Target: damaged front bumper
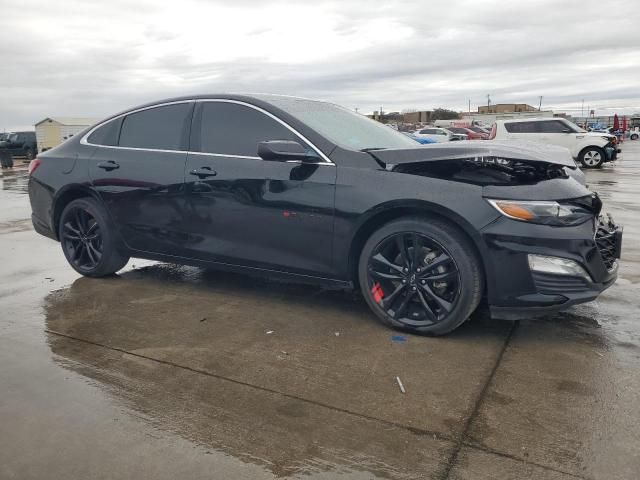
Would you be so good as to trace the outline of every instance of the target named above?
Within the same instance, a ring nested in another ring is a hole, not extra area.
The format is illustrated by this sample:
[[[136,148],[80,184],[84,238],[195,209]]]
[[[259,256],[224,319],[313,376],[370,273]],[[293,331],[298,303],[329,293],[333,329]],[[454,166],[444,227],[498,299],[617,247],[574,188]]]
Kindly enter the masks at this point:
[[[601,216],[596,220],[572,227],[554,227],[543,225],[533,225],[501,218],[484,229],[482,235],[490,253],[485,266],[490,272],[488,279],[488,303],[492,318],[515,319],[537,317],[581,303],[592,301],[603,291],[612,285],[616,280],[621,249],[622,231],[609,217]],[[579,265],[580,269],[573,273],[541,269],[534,270],[530,264],[530,255],[563,259]]]

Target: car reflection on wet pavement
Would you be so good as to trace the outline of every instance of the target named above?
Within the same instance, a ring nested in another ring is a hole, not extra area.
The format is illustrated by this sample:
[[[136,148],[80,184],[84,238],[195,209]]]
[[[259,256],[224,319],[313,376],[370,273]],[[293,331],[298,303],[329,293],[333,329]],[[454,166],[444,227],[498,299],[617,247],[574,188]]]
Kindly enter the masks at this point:
[[[2,281],[0,285],[0,478],[417,478],[632,479],[640,470],[640,288],[640,207],[640,142],[626,142],[621,161],[587,173],[588,184],[603,197],[606,209],[626,230],[618,283],[595,301],[546,318],[519,322],[492,321],[480,312],[454,334],[439,339],[397,334],[378,324],[359,297],[351,293],[206,270],[134,260],[116,277],[105,279],[80,278],[66,264],[59,245],[35,234],[30,227],[25,168],[2,174],[0,196],[0,241]],[[395,378],[400,377],[407,393],[401,393]]]

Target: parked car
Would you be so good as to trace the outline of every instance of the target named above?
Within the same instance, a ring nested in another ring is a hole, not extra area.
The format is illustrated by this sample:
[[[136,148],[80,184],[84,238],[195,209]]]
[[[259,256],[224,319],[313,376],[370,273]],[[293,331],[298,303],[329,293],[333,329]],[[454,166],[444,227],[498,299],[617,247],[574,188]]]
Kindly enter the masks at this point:
[[[631,140],[638,140],[640,137],[640,132],[636,131],[631,131],[629,134],[630,141]]]
[[[446,142],[450,141],[467,140],[467,135],[456,134],[444,128],[434,127],[428,127],[421,129],[417,130],[412,134],[417,138],[427,138],[433,140],[438,143]]]
[[[468,140],[480,140],[487,139],[488,137],[469,128],[465,127],[447,127],[446,129],[450,131],[455,134],[462,135],[466,135]]]
[[[406,132],[401,132],[404,134],[415,141],[421,144],[428,144],[439,143],[434,140],[430,138],[426,137],[418,137],[413,134],[414,133]]]
[[[0,139],[0,148],[8,150],[11,155],[15,157],[25,157],[29,160],[33,159],[37,153],[37,145],[35,133],[36,132],[30,131],[24,132],[12,132],[4,134],[4,138]]]
[[[101,277],[118,271],[133,257],[287,277],[304,281],[359,288],[372,311],[386,325],[418,333],[442,335],[460,326],[483,300],[495,318],[528,317],[594,299],[616,280],[622,233],[610,217],[601,216],[601,200],[584,186],[584,177],[565,148],[520,146],[513,142],[452,142],[421,147],[404,135],[348,109],[324,102],[272,95],[205,95],[170,99],[137,107],[113,116],[40,156],[30,164],[29,194],[35,231],[61,242],[63,253],[72,267],[84,276]]]
[[[488,139],[490,134],[490,129],[488,130],[484,128],[477,126],[469,126],[467,128],[481,135],[484,140]]]
[[[606,162],[615,161],[620,150],[615,146],[616,141],[615,136],[607,133],[587,132],[568,120],[561,118],[548,118],[532,119],[521,119],[497,120],[493,127],[490,139],[500,140],[513,139],[524,140],[556,145],[568,148],[573,158],[587,168],[599,168]]]

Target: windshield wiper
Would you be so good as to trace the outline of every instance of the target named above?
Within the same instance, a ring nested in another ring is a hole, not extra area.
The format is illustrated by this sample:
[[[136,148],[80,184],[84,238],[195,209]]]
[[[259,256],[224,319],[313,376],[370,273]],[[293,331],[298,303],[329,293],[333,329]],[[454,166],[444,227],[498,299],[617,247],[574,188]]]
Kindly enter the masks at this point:
[[[362,152],[367,152],[379,150],[385,150],[388,148],[384,147],[368,147],[370,148],[366,148],[359,150]]]

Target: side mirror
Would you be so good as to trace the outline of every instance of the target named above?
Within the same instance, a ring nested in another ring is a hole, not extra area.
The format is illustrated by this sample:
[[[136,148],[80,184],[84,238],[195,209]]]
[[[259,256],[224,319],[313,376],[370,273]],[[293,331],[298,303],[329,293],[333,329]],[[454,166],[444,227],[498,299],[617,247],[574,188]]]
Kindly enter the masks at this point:
[[[258,142],[258,156],[264,160],[269,161],[279,161],[283,162],[290,161],[317,161],[317,156],[313,154],[309,154],[305,148],[299,143],[294,141],[276,140],[271,141]]]

